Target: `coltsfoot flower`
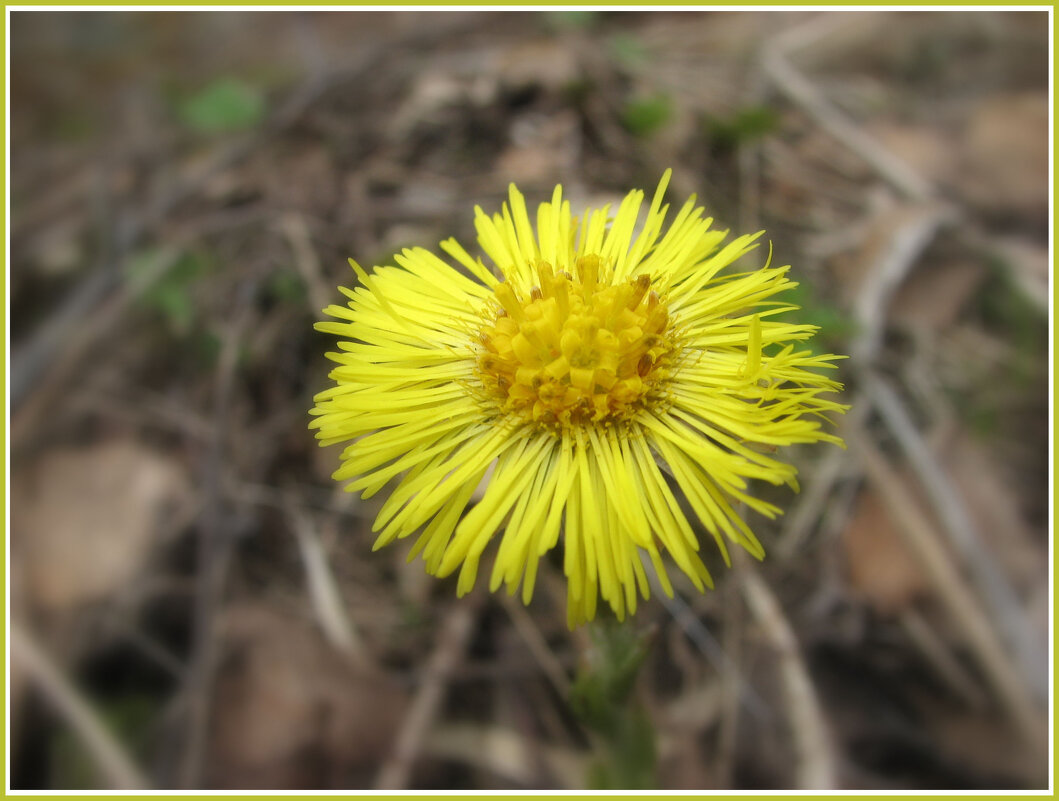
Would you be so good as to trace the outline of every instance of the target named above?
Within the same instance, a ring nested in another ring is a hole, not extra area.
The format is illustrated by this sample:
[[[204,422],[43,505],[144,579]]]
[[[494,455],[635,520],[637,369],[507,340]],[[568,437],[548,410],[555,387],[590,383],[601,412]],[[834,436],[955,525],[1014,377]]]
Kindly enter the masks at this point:
[[[459,569],[458,594],[471,590],[487,545],[499,538],[489,585],[531,598],[541,558],[562,541],[570,626],[594,617],[600,596],[620,620],[650,593],[641,553],[650,558],[666,594],[673,594],[663,552],[702,590],[713,583],[699,553],[700,541],[679,500],[680,495],[729,563],[728,541],[761,558],[763,549],[732,503],[773,518],[781,510],[748,491],[751,478],[797,488],[795,467],[776,458],[778,446],[822,441],[842,443],[822,426],[847,407],[827,397],[842,386],[817,372],[840,357],[795,348],[816,329],[774,319],[795,307],[774,298],[793,286],[784,267],[765,266],[738,273],[724,269],[755,247],[760,233],[728,241],[691,197],[664,230],[666,171],[637,235],[643,191],[629,192],[611,219],[609,206],[574,217],[559,185],[531,222],[523,196],[511,185],[508,205],[492,217],[476,207],[477,240],[492,268],[451,239],[439,245],[453,264],[422,248],[406,249],[370,274],[350,260],[362,286],[341,290],[350,301],[324,310],[338,322],[318,323],[317,330],[340,336],[330,388],[316,395],[312,425],[321,444],[348,443],[334,477],[367,498],[398,480],[375,520],[376,548],[419,532],[409,560],[422,553],[428,572],[443,577]],[[468,512],[480,484],[485,490]]]

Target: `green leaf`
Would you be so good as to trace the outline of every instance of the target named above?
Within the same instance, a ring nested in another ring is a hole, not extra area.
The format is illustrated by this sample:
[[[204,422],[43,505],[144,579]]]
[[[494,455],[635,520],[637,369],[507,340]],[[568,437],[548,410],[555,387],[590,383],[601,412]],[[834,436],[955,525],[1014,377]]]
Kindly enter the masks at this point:
[[[802,279],[794,286],[784,292],[780,301],[797,305],[798,309],[777,316],[777,318],[791,323],[816,325],[819,329],[809,347],[813,350],[815,345],[831,348],[838,347],[838,343],[846,341],[856,333],[857,329],[855,321],[838,307],[821,299],[819,295],[807,281]]]
[[[645,137],[655,132],[669,122],[673,114],[673,107],[671,99],[667,95],[659,94],[645,98],[631,101],[626,105],[622,115],[622,123],[629,132],[637,136]]]
[[[130,752],[135,759],[140,760],[147,755],[145,745],[150,728],[158,719],[161,708],[157,699],[144,693],[134,692],[94,703],[103,724]],[[62,790],[97,790],[106,788],[105,779],[100,773],[97,762],[87,750],[79,738],[67,727],[55,729],[48,742],[48,769],[50,786]]]
[[[640,668],[649,651],[651,635],[638,632],[633,626],[599,620],[591,629],[594,645],[588,665],[579,673],[571,692],[571,706],[585,724],[604,732],[613,727],[616,710],[620,710],[629,700]]]
[[[647,49],[639,38],[629,33],[617,33],[610,38],[607,43],[611,55],[617,63],[627,68],[632,69],[642,66],[647,62],[649,54]]]
[[[655,732],[651,720],[633,693],[636,680],[654,638],[654,630],[639,631],[633,625],[599,619],[590,630],[594,644],[571,690],[570,707],[582,723],[596,733],[595,758],[589,768],[588,783],[592,789],[653,789],[657,786]]]
[[[748,106],[737,110],[727,117],[708,117],[704,120],[705,132],[715,147],[727,150],[733,149],[742,144],[762,138],[778,128],[779,118],[774,110],[765,106]]]
[[[188,98],[178,108],[180,120],[189,128],[200,133],[210,134],[247,129],[259,124],[264,116],[266,106],[262,93],[255,87],[235,78],[221,78],[211,83],[202,90]]]
[[[545,21],[555,30],[568,30],[585,29],[595,24],[600,16],[600,12],[588,9],[578,9],[580,10],[557,11],[545,11],[544,16]]]
[[[188,333],[192,328],[197,316],[193,291],[197,283],[209,273],[210,265],[202,256],[193,252],[180,253],[159,279],[151,283],[150,287],[139,297],[139,304],[164,319],[170,332],[180,335]],[[126,267],[126,281],[135,282],[139,276],[158,269],[158,260],[172,258],[166,251],[155,249],[147,249],[131,256]]]
[[[269,280],[268,287],[270,294],[278,301],[289,303],[299,303],[305,300],[307,291],[304,281],[298,273],[292,270],[283,270],[273,274]]]
[[[656,772],[657,754],[655,742],[655,731],[650,719],[640,704],[632,704],[616,722],[605,741],[604,752],[590,764],[588,782],[591,789],[608,790],[636,790],[657,789],[658,780]]]

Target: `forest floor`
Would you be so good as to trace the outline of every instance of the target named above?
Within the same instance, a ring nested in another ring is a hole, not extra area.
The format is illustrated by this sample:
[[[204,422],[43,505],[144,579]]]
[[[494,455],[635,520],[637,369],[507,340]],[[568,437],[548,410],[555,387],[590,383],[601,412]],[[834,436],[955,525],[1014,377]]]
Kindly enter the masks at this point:
[[[9,316],[11,787],[554,789],[623,782],[668,789],[1006,789],[1047,787],[1050,601],[1049,438],[1049,20],[1045,12],[437,12],[271,13],[13,12],[10,17]],[[643,771],[623,775],[570,705],[571,686],[592,669],[592,629],[567,629],[561,565],[545,571],[531,606],[483,590],[457,601],[454,581],[428,578],[403,543],[371,553],[377,499],[362,501],[331,480],[341,448],[319,449],[306,425],[313,395],[327,385],[329,338],[312,326],[355,278],[345,260],[384,265],[398,249],[454,237],[473,244],[472,208],[498,209],[512,180],[535,206],[561,181],[575,209],[655,186],[665,167],[674,168],[670,199],[696,193],[719,225],[740,233],[766,229],[775,263],[791,264],[805,321],[820,325],[820,348],[845,355],[846,448],[798,448],[787,454],[801,468],[801,494],[766,492],[787,512],[775,521],[753,520],[768,556],[714,571],[717,589],[702,595],[678,582],[676,601],[644,603],[630,627],[649,644],[633,698],[650,734],[628,756]]]

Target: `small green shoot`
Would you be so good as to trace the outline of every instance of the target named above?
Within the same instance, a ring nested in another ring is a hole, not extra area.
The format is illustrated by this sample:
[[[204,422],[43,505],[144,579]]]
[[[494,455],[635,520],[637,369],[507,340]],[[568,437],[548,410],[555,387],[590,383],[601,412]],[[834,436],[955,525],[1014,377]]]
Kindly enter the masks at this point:
[[[219,78],[185,100],[178,106],[178,115],[183,124],[193,131],[204,134],[213,134],[250,129],[259,124],[264,117],[266,109],[265,99],[259,89],[240,80],[232,78]]]
[[[746,106],[725,117],[706,117],[703,122],[706,135],[714,148],[723,151],[736,150],[740,145],[757,140],[775,131],[779,124],[779,117],[773,109],[765,106]]]
[[[631,625],[623,625],[613,621],[599,621],[592,629],[594,646],[571,691],[571,708],[584,725],[597,736],[598,747],[596,757],[589,769],[588,781],[591,788],[608,790],[653,789],[657,785],[655,735],[651,721],[633,693],[639,671],[650,649],[652,634],[639,631]]]
[[[647,97],[630,101],[625,107],[622,113],[622,123],[629,132],[638,137],[647,137],[656,132],[663,127],[672,119],[674,111],[672,102],[668,95],[662,94],[656,94]]]
[[[607,43],[608,51],[616,63],[620,66],[630,70],[635,70],[645,65],[650,55],[647,49],[639,38],[629,33],[622,32],[611,36]]]

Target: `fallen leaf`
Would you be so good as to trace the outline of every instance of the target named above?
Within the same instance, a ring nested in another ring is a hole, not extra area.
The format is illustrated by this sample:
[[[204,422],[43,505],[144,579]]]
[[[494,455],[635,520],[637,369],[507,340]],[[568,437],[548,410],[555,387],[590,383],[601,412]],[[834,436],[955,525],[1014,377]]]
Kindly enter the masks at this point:
[[[17,550],[24,574],[21,578],[27,604],[55,611],[71,610],[81,604],[99,601],[121,594],[122,590],[146,571],[152,555],[163,542],[166,518],[189,498],[192,487],[181,465],[132,439],[116,439],[81,449],[65,448],[47,452],[27,465],[20,465],[12,477],[11,529],[13,550]]]
[[[201,133],[209,134],[246,129],[255,126],[263,119],[266,109],[264,97],[259,89],[235,78],[222,78],[213,82],[184,101],[178,109],[180,119],[188,128]]]
[[[947,260],[935,262],[924,262],[920,268],[912,270],[895,294],[891,304],[890,319],[893,324],[915,330],[924,330],[935,334],[943,331],[956,321],[957,317],[979,288],[987,276],[987,271],[981,262],[965,260]]]
[[[915,556],[910,553],[879,495],[869,488],[861,493],[842,538],[851,585],[856,592],[865,598],[880,614],[892,616],[926,592],[926,582]]]
[[[305,622],[262,605],[242,605],[227,609],[223,623],[224,654],[216,683],[207,770],[208,785],[223,789],[343,789],[371,786],[377,768],[389,752],[407,705],[406,692],[387,676],[360,669],[327,643],[321,634]]]
[[[512,144],[499,155],[496,164],[496,173],[508,180],[524,186],[545,185],[553,181],[561,181],[563,174],[573,168],[580,154],[580,134],[578,117],[571,112],[560,112],[550,115],[527,114],[516,120],[511,129]]]
[[[866,125],[864,130],[887,151],[899,159],[928,181],[935,184],[949,181],[955,168],[956,158],[950,137],[939,127],[916,126],[898,123],[890,119],[882,119]]]
[[[535,88],[556,92],[560,91],[582,78],[581,68],[578,62],[576,50],[568,46],[559,38],[531,40],[504,48],[496,66],[500,83],[513,91]]]
[[[1004,717],[991,710],[978,713],[950,709],[925,700],[930,712],[924,716],[931,738],[949,763],[971,775],[987,776],[998,786],[1012,786],[1030,788],[1047,786],[1046,765],[1030,750],[1026,749],[1023,740]],[[1046,732],[1042,730],[1042,737],[1047,737]]]
[[[1045,532],[1036,532],[1027,524],[1020,506],[1020,497],[1001,463],[987,450],[985,445],[962,431],[944,449],[943,462],[981,537],[982,545],[1008,578],[1018,594],[1027,605],[1041,593],[1047,593],[1048,570],[1047,538]],[[1035,623],[1042,641],[1047,637],[1048,619],[1036,619]],[[1046,484],[1043,475],[1040,479],[1040,490],[1044,493]]]
[[[1046,242],[1040,242],[1021,237],[997,237],[991,240],[995,255],[999,256],[1015,285],[1029,301],[1033,303],[1046,315],[1049,310],[1049,281],[1052,263]]]
[[[964,136],[956,144],[960,151],[960,168],[957,174],[957,187],[971,203],[987,213],[1030,218],[1035,224],[1047,218],[1049,159],[1048,123],[1048,99],[1045,93],[1032,92],[998,96],[987,100],[977,107],[967,123]]]

